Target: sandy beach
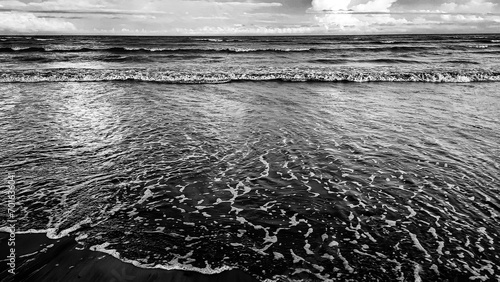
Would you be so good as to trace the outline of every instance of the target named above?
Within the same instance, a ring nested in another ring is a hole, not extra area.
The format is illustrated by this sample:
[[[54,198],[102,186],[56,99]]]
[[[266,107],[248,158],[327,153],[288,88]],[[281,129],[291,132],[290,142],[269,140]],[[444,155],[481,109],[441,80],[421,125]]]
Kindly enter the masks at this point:
[[[6,263],[6,257],[8,253],[7,239],[9,234],[2,232],[0,236],[0,252],[2,259],[0,266],[0,281],[35,281],[39,282],[76,281],[110,282],[141,281],[159,281],[184,282],[195,281],[199,282],[232,281],[240,281],[245,282],[257,281],[247,274],[238,270],[227,271],[219,274],[209,275],[187,271],[172,271],[140,268],[121,261],[109,255],[99,252],[81,249],[73,237],[66,237],[54,240],[50,239],[44,234],[16,234],[16,261],[15,276],[8,273],[9,267]]]

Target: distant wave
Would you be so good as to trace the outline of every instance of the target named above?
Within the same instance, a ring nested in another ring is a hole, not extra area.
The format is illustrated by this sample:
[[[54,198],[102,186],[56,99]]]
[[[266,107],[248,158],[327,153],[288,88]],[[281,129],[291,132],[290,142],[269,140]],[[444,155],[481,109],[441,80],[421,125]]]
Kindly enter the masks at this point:
[[[308,62],[314,63],[327,64],[344,64],[352,62],[351,60],[347,59],[315,59],[317,60],[312,60]]]
[[[195,41],[199,41],[216,42],[241,42],[244,40],[237,39],[219,38],[192,38],[191,40]]]
[[[383,44],[393,44],[396,42],[392,40],[381,40],[383,41],[378,41],[378,43]]]
[[[480,63],[468,60],[450,60],[446,61],[446,63],[461,64],[473,64],[480,65]]]
[[[406,64],[419,64],[423,63],[420,61],[412,60],[398,59],[383,58],[379,59],[360,59],[362,60],[356,59],[320,59],[309,61],[314,63],[329,64],[336,64],[357,63],[378,63],[399,64],[397,63]]]
[[[485,49],[491,47],[488,45],[470,45],[467,47],[471,48],[480,49]]]
[[[433,50],[437,48],[433,46],[396,46],[388,45],[383,47],[371,47],[365,46],[344,48],[340,47],[326,48],[249,48],[240,47],[220,48],[144,48],[122,47],[92,48],[85,47],[70,49],[59,49],[52,47],[6,47],[0,48],[0,53],[72,53],[95,52],[124,53],[247,53],[270,52],[284,53],[291,52],[325,52],[344,51],[375,52],[392,51],[403,52]]]
[[[88,48],[62,49],[57,49],[42,47],[5,47],[0,49],[0,53],[34,53],[38,52],[59,53],[99,52],[122,53],[146,53],[150,52],[155,53],[191,53],[214,52],[240,53],[257,52],[305,52],[314,50],[309,48],[232,48],[144,48],[122,47],[98,48]]]
[[[424,82],[447,83],[462,83],[477,82],[500,81],[500,72],[480,71],[461,72],[457,71],[443,72],[419,72],[397,73],[373,72],[339,72],[317,71],[290,71],[286,70],[278,71],[244,72],[239,73],[215,72],[183,73],[168,71],[156,71],[140,69],[118,70],[68,69],[63,70],[29,71],[15,71],[0,73],[0,82],[79,82],[102,81],[138,81],[183,84],[210,84],[243,81],[271,81],[296,82]]]

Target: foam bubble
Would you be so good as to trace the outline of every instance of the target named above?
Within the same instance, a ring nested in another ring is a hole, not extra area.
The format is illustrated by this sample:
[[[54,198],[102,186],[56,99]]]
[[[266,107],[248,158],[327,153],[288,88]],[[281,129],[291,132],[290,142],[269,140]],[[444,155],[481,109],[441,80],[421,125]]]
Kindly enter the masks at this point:
[[[97,81],[142,81],[183,84],[203,84],[226,83],[236,81],[269,81],[274,80],[292,82],[416,82],[449,83],[464,83],[490,81],[500,81],[500,73],[485,70],[429,72],[391,73],[373,71],[369,72],[336,72],[324,70],[302,69],[304,70],[285,69],[273,71],[228,71],[223,73],[217,72],[194,72],[184,73],[162,70],[129,69],[125,70],[113,69],[102,70],[98,69],[61,69],[56,72],[40,70],[36,71],[30,70],[17,70],[5,71],[0,74],[0,82],[74,82]],[[262,158],[262,162],[267,163]]]

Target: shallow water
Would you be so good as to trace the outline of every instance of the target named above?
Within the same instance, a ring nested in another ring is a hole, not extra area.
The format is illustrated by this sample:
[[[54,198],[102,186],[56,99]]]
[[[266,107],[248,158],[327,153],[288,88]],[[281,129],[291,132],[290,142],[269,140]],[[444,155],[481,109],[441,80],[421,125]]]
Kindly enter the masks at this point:
[[[47,230],[54,236],[72,231],[86,247],[116,251],[122,259],[140,262],[143,266],[192,269],[208,273],[237,266],[262,280],[337,280],[437,281],[472,278],[486,281],[500,278],[499,238],[500,222],[499,172],[500,110],[499,83],[439,84],[415,83],[376,83],[354,84],[246,82],[224,84],[180,85],[139,82],[107,82],[0,83],[0,168],[15,173],[19,208],[16,214],[20,231]]]

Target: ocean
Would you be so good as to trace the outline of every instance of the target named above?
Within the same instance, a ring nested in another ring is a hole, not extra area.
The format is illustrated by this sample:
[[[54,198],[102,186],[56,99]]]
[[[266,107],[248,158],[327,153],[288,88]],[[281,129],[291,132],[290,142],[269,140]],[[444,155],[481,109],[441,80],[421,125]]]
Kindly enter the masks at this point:
[[[0,170],[5,188],[8,175],[14,175],[16,204],[14,216],[17,233],[46,233],[51,239],[74,235],[81,248],[103,252],[143,268],[179,269],[211,274],[237,268],[262,281],[500,281],[500,34],[478,35],[388,35],[366,36],[241,37],[0,36]],[[0,223],[1,231],[8,231],[7,203],[3,205]],[[2,187],[0,194],[6,200],[8,191]]]

